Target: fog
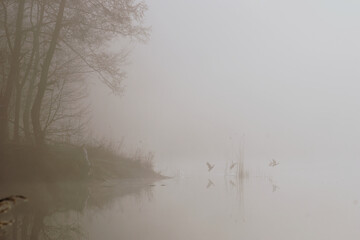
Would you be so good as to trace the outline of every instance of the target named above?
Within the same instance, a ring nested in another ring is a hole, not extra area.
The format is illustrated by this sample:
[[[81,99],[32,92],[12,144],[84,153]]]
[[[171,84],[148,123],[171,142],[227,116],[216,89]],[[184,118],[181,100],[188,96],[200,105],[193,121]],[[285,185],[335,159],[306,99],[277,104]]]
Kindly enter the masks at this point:
[[[124,139],[128,146],[140,146],[155,152],[157,168],[170,172],[181,169],[186,172],[201,171],[206,161],[220,164],[236,158],[240,144],[244,145],[246,163],[255,169],[265,167],[271,158],[277,159],[284,165],[289,167],[299,164],[306,164],[328,168],[338,168],[344,165],[358,167],[359,154],[358,145],[360,112],[356,109],[359,100],[358,87],[360,48],[358,44],[360,36],[358,12],[360,5],[357,1],[276,1],[149,1],[145,24],[151,27],[151,36],[147,44],[132,46],[130,63],[127,67],[128,77],[124,83],[126,88],[122,97],[112,96],[106,89],[94,84],[92,89],[93,127],[97,135],[116,140]],[[115,50],[124,47],[115,41],[112,47]]]
[[[50,1],[8,0],[0,3],[0,239],[147,239],[151,240],[172,239],[359,239],[360,207],[359,203],[360,135],[360,82],[360,2],[351,0],[337,1],[330,0],[274,1],[256,0],[231,1],[209,0],[181,1],[147,0],[143,2],[128,0],[54,0]]]

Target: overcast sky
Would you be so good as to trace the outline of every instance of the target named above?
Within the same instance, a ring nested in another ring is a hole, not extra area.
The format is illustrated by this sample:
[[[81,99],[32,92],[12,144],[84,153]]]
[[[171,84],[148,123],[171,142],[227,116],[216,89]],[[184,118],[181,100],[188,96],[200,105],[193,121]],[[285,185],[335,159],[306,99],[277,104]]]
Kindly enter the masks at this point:
[[[241,142],[245,142],[245,153],[247,164],[255,166],[267,166],[268,160],[274,157],[287,166],[299,162],[338,162],[355,163],[360,160],[360,93],[360,2],[353,0],[336,1],[332,0],[291,1],[287,0],[232,0],[184,0],[178,1],[158,0],[148,1],[149,9],[146,15],[145,24],[152,27],[151,37],[146,44],[136,44],[131,55],[125,92],[122,98],[109,95],[108,90],[96,85],[92,92],[93,122],[98,134],[114,140],[124,137],[128,146],[139,146],[155,152],[159,168],[163,170],[201,168],[206,161],[217,163],[234,160]],[[114,47],[120,49],[123,45],[119,43]]]

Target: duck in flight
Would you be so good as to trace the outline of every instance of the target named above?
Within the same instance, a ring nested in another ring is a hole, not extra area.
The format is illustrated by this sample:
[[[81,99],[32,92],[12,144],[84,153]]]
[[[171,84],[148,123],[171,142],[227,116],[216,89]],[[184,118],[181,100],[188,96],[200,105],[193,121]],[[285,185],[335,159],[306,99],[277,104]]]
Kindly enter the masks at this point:
[[[280,164],[278,163],[280,162],[276,162],[275,158],[274,160],[273,158],[271,162],[270,160],[269,166],[272,167],[274,167]]]
[[[208,162],[206,163],[208,168],[208,172],[209,172],[214,168],[215,164],[212,165]]]

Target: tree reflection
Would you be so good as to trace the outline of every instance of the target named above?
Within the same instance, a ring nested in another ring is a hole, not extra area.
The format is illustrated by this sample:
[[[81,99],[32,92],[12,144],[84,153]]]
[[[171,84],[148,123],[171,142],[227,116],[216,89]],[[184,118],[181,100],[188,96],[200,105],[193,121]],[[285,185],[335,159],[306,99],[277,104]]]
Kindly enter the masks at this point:
[[[4,239],[21,240],[53,240],[57,239],[61,240],[74,239],[87,239],[86,235],[81,226],[80,218],[86,208],[95,209],[103,208],[124,196],[131,195],[140,196],[143,192],[150,201],[152,198],[152,191],[148,184],[143,183],[131,184],[122,181],[122,184],[108,183],[94,183],[89,187],[86,183],[62,182],[46,183],[16,184],[0,186],[0,194],[11,192],[20,192],[28,197],[29,201],[25,204],[20,205],[8,213],[7,217],[14,220],[13,226],[7,228],[3,235],[0,234],[0,240]]]

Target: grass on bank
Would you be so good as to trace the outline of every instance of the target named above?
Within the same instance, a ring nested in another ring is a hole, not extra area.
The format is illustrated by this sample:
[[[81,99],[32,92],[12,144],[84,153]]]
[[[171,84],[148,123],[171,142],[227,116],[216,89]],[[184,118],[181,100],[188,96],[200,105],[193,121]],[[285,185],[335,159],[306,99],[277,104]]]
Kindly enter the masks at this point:
[[[160,173],[155,172],[153,162],[153,154],[149,153],[143,154],[140,150],[131,155],[130,154],[118,153],[113,149],[100,144],[98,145],[78,146],[67,144],[52,144],[40,149],[32,145],[7,143],[0,146],[0,180],[4,181],[8,180],[13,181],[49,181],[68,180],[72,181],[81,180],[100,180],[130,178],[164,178]],[[84,148],[87,152],[89,164],[85,157]]]

